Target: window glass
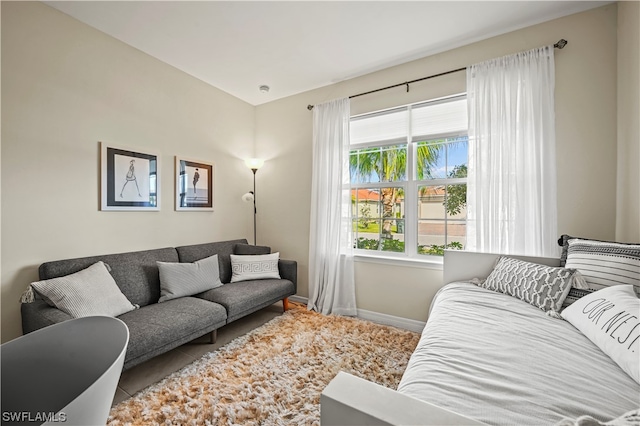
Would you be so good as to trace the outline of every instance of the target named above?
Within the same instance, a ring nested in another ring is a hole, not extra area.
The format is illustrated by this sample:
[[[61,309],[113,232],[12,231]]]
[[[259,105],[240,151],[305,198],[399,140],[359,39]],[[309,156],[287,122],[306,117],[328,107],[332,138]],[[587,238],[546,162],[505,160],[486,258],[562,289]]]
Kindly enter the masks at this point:
[[[404,189],[397,187],[383,187],[381,188],[368,188],[352,189],[352,212],[353,222],[352,229],[355,235],[356,248],[368,250],[404,252],[404,221],[403,217],[404,197]]]
[[[468,154],[468,139],[466,125],[466,98],[462,96],[430,103],[424,103],[353,118],[351,124],[350,170],[354,247],[363,252],[401,253],[409,256],[442,255],[445,248],[463,249],[466,241],[466,185]]]
[[[396,182],[406,180],[407,160],[407,144],[402,145],[392,145],[369,148],[356,149],[350,152],[350,172],[352,184],[363,183],[386,182]]]

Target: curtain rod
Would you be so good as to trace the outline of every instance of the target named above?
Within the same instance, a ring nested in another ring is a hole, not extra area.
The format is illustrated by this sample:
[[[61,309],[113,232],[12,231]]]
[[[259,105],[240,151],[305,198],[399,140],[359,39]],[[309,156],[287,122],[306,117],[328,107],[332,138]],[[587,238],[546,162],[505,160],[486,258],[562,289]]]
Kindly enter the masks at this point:
[[[421,78],[396,84],[381,88],[349,96],[349,100],[350,99],[374,93],[398,87],[402,86],[406,86],[406,91],[409,92],[409,85],[414,83],[433,78],[443,76],[449,74],[458,72],[463,71],[467,69],[467,67],[462,67],[464,68],[460,68]],[[553,47],[559,49],[563,49],[569,42],[563,38],[553,45]],[[314,107],[314,105],[308,105],[307,109],[311,111]]]

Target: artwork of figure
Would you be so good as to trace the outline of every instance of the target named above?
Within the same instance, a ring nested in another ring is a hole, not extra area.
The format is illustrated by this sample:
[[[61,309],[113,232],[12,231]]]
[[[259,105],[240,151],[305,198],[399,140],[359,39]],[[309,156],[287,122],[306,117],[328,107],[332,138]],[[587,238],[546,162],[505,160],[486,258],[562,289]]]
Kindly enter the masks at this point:
[[[213,210],[213,165],[196,162],[192,160],[181,159],[176,156],[176,182],[175,186],[176,190],[176,210],[185,210],[189,209],[196,210]]]
[[[195,171],[193,179],[193,185],[194,195],[196,192],[196,185],[199,180],[200,176],[199,171],[198,173],[198,168],[196,168]]]
[[[125,182],[122,188],[120,195],[121,198],[123,198],[123,192],[128,183],[132,181],[134,182],[138,193],[138,196],[141,197],[140,191],[135,174],[135,169],[134,164],[135,160],[131,159],[128,171],[126,175]],[[194,188],[195,186],[195,178],[194,180]]]

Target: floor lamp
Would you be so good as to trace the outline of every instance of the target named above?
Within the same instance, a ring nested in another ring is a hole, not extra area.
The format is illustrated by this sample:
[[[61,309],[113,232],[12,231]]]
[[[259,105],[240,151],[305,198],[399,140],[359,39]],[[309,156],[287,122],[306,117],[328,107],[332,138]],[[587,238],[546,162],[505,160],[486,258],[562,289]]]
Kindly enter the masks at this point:
[[[257,170],[263,166],[264,160],[256,158],[250,158],[245,160],[245,163],[248,168],[252,170],[253,174],[253,191],[248,191],[250,192],[244,194],[242,198],[244,202],[249,202],[253,201],[254,211],[254,245],[257,245],[257,241],[256,237],[257,233],[256,219],[257,215],[256,198],[256,174]]]

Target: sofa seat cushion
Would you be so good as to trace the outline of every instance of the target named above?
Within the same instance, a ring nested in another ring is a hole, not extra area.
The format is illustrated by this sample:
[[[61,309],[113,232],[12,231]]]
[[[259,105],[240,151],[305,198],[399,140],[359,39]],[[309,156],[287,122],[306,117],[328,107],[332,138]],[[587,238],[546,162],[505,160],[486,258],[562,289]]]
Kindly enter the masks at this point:
[[[284,298],[295,294],[295,288],[292,282],[288,280],[278,279],[265,279],[261,280],[245,281],[224,284],[223,286],[204,292],[196,296],[204,299],[221,304],[227,309],[227,322],[233,321],[257,310],[270,305]]]
[[[130,337],[125,360],[125,369],[129,368],[142,362],[201,336],[226,324],[226,311],[223,306],[202,299],[191,297],[184,297],[150,305],[124,314],[118,317],[129,327]]]

